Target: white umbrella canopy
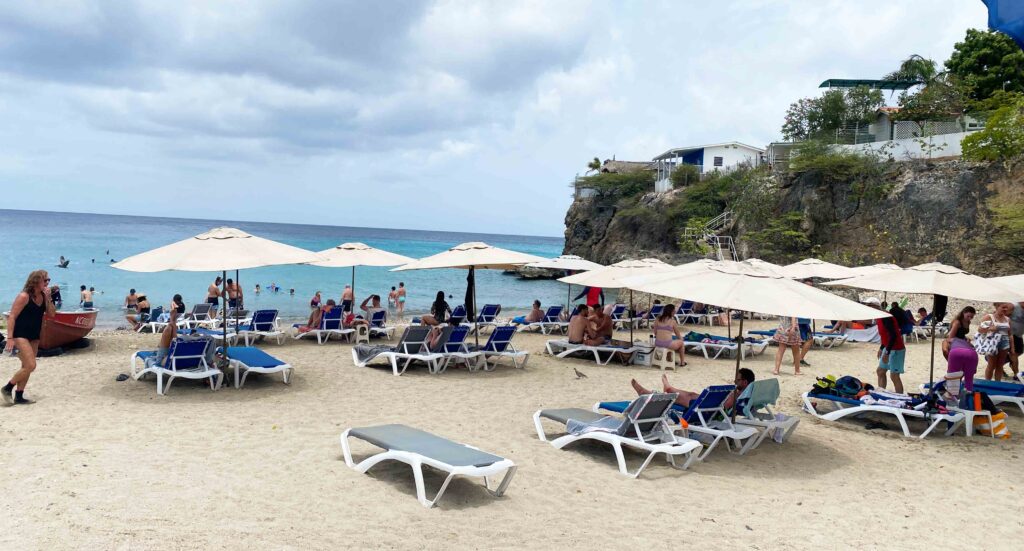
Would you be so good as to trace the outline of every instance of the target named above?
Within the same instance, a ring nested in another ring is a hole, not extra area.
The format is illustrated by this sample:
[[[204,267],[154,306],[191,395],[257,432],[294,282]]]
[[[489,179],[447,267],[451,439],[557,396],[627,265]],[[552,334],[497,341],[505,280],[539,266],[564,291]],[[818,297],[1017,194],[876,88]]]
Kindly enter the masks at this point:
[[[1024,274],[1020,274],[1018,275],[1004,276],[989,278],[991,282],[992,280],[1003,286],[1015,289],[1024,288]]]
[[[391,271],[401,271],[423,269],[440,269],[445,268],[468,269],[472,268],[487,269],[510,269],[531,263],[544,261],[544,258],[524,253],[495,247],[481,242],[471,242],[458,245],[446,251],[404,264]]]
[[[268,266],[309,263],[322,260],[316,253],[267,239],[254,236],[236,228],[220,227],[189,238],[126,258],[111,265],[118,269],[136,272],[157,272],[171,270],[197,272],[213,272],[244,269]]]
[[[312,265],[324,267],[391,266],[396,266],[414,262],[416,259],[375,248],[362,243],[345,243],[316,253],[324,260],[309,263]]]
[[[620,281],[627,277],[671,270],[675,267],[653,257],[639,260],[626,260],[604,267],[561,278],[557,281],[572,284],[592,287],[611,288],[624,288]]]
[[[797,279],[819,278],[822,279],[837,279],[853,277],[859,274],[852,268],[828,262],[814,258],[810,258],[791,264],[787,265],[782,268],[782,273],[792,278]]]
[[[741,261],[741,263],[759,269],[775,273],[780,275],[784,275],[782,266],[757,258],[752,258]]]
[[[593,262],[587,260],[575,255],[562,255],[557,257],[527,264],[524,266],[533,268],[563,270],[570,271],[587,271],[605,267],[603,265]]]
[[[629,289],[710,304],[730,309],[778,315],[816,319],[858,320],[888,317],[888,313],[860,304],[794,280],[769,270],[752,266],[743,262],[722,261],[687,273],[668,274],[657,274],[628,278],[622,281]]]
[[[881,263],[879,264],[850,268],[852,270],[853,274],[847,277],[853,277],[878,273],[885,273],[892,270],[901,270],[902,268],[896,264],[886,263]]]
[[[917,266],[895,270],[880,270],[873,273],[826,283],[824,285],[850,287],[880,291],[939,295],[986,302],[1016,302],[1024,300],[1024,293],[993,279],[988,279],[970,274],[958,268],[938,263],[925,263]]]

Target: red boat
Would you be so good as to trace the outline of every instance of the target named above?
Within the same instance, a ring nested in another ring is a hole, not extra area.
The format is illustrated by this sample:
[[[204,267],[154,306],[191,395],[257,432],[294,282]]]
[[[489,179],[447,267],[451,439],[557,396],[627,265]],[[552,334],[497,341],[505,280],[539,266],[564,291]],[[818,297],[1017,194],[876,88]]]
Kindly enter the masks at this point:
[[[45,349],[63,347],[87,336],[95,326],[98,310],[86,310],[84,311],[57,311],[54,316],[45,315],[43,323],[39,347]]]

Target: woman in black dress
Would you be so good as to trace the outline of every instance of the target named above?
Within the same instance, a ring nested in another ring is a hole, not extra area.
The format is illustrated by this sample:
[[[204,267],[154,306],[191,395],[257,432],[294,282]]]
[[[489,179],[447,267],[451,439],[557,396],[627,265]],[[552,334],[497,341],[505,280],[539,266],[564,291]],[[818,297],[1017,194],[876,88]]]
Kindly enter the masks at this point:
[[[17,348],[21,363],[21,367],[3,388],[1,394],[4,401],[9,404],[29,404],[33,402],[24,397],[24,391],[31,374],[36,367],[36,359],[44,314],[54,315],[55,311],[51,298],[51,291],[49,285],[50,279],[46,270],[36,270],[30,274],[21,292],[17,295],[11,308],[8,324],[8,338],[5,351]]]

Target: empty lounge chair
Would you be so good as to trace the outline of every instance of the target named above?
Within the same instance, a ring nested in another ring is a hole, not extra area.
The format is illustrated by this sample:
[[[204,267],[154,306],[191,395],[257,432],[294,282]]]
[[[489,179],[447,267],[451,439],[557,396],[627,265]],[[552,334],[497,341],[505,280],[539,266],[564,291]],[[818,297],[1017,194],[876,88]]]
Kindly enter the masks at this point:
[[[250,346],[250,336],[255,343],[258,338],[267,337],[272,337],[276,339],[278,344],[283,344],[284,334],[280,329],[277,322],[278,314],[278,310],[272,309],[267,310],[258,310],[254,312],[250,323],[239,325],[237,329],[237,334],[243,338],[246,346]]]
[[[250,373],[270,374],[281,373],[285,384],[290,384],[293,367],[286,363],[255,347],[227,347],[227,354],[230,364],[234,371],[234,380],[235,388],[239,388],[244,385],[246,379]],[[240,378],[240,371],[244,371]]]
[[[423,326],[409,326],[394,346],[374,345],[358,345],[352,348],[353,362],[359,367],[367,367],[370,362],[378,358],[389,360],[395,377],[403,374],[413,361],[421,361],[426,363],[431,373],[437,373],[445,356],[440,353],[430,351],[426,342],[432,328]]]

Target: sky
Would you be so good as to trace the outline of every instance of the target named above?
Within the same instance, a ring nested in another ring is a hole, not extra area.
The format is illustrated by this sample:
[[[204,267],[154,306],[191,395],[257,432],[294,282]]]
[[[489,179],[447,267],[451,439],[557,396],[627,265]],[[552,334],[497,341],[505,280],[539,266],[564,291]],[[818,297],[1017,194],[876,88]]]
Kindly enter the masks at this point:
[[[878,78],[912,53],[944,61],[968,28],[986,28],[986,10],[978,0],[513,1],[304,1],[240,0],[116,1],[65,0],[0,3],[0,208],[560,236],[575,174],[584,174],[589,159],[647,160],[672,147],[736,140],[761,147],[777,138],[786,107],[797,98],[820,94],[817,85],[826,78]]]

